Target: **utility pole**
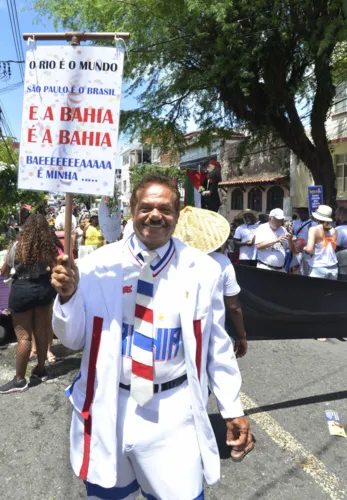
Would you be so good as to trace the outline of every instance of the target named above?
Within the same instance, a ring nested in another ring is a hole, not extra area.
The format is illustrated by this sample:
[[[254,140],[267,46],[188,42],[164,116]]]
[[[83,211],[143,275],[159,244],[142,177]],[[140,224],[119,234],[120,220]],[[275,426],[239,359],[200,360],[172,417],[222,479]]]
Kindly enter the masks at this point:
[[[130,39],[130,33],[124,32],[98,32],[94,33],[84,32],[67,32],[63,33],[23,33],[23,39],[27,41],[30,38],[36,41],[51,41],[56,40],[69,42],[72,46],[79,46],[81,41],[93,41],[110,40],[110,41],[119,39],[128,40]],[[72,218],[72,207],[73,193],[66,193],[65,198],[65,215],[64,244],[65,253],[71,258],[71,240]]]

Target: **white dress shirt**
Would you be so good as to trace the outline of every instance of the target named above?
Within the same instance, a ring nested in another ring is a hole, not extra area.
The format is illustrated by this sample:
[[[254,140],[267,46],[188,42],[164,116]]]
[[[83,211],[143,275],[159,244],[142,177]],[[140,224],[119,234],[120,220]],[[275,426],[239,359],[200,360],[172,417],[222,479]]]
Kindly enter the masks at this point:
[[[154,321],[153,327],[154,331],[154,383],[160,383],[168,382],[175,379],[186,373],[182,340],[180,317],[179,313],[175,307],[175,298],[177,278],[177,264],[174,245],[171,241],[157,250],[158,257],[153,260],[151,267],[159,266],[153,271],[154,285],[153,311]],[[133,336],[133,330],[138,278],[141,266],[141,262],[137,257],[142,250],[146,250],[145,246],[134,233],[124,247],[123,270],[123,318],[122,351],[123,361],[121,371],[121,383],[130,385],[132,360],[131,355]]]

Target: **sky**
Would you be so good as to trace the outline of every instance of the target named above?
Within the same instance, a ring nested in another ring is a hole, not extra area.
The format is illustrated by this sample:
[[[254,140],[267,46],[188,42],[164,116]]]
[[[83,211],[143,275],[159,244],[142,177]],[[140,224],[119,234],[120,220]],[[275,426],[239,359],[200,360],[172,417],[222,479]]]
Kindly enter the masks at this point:
[[[0,105],[4,112],[13,134],[20,142],[23,99],[24,84],[12,91],[1,94],[1,92],[6,86],[14,84],[21,81],[21,78],[18,64],[11,64],[12,78],[7,82],[0,81]],[[21,35],[21,46],[25,55],[27,42],[22,39],[22,33],[47,32],[55,32],[52,22],[47,19],[37,18],[37,14],[31,10],[32,0],[28,0],[24,2],[21,0],[15,0],[17,8],[20,33]],[[11,28],[11,23],[6,0],[0,0],[0,61],[7,60],[18,60]],[[124,97],[124,90],[127,84],[123,84],[123,90],[121,100],[121,109],[132,109],[138,107],[136,96]],[[119,154],[123,148],[129,146],[129,138],[123,134],[121,134],[118,141],[118,153],[116,159],[116,169],[122,168],[122,163]],[[192,118],[187,125],[187,133],[196,130],[196,124]],[[60,44],[67,42],[41,41],[37,43],[44,45]]]
[[[4,110],[14,135],[20,141],[23,98],[23,93],[24,85],[11,92],[0,94],[0,105]],[[29,2],[24,4],[17,0],[16,4],[18,13],[19,25],[21,33],[21,41],[24,54],[26,51],[27,44],[22,38],[22,33],[43,32],[54,32],[55,30],[52,23],[47,20],[43,20],[38,24],[34,21],[37,16],[35,12],[28,10]],[[11,29],[11,25],[6,0],[0,0],[0,61],[5,60],[17,60],[15,47]],[[9,85],[19,82],[21,79],[19,69],[17,64],[11,64],[12,75],[11,79],[7,82],[0,81],[0,91]],[[121,103],[121,109],[130,109],[136,107],[137,103],[135,98],[131,97],[124,98],[124,91]],[[123,146],[126,141],[126,137],[121,137],[119,143],[119,149]],[[38,42],[43,45],[58,44],[62,42]]]

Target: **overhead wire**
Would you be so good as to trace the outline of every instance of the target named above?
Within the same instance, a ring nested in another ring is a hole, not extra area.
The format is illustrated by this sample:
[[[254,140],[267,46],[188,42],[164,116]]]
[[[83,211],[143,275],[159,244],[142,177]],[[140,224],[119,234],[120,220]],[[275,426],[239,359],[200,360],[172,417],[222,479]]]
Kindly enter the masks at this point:
[[[22,44],[19,25],[18,16],[15,0],[6,0],[10,22],[11,29],[17,58],[19,60],[25,59]],[[19,64],[19,70],[22,82],[24,80],[24,75],[23,64]]]
[[[16,0],[10,0],[10,3],[12,7],[12,11],[14,24],[19,52],[19,59],[25,59],[23,48],[19,23],[18,14],[16,4]],[[24,81],[24,71],[23,64],[20,64],[20,70]]]
[[[23,86],[24,82],[22,81],[21,81],[14,84],[9,85],[1,89],[0,90],[0,95],[10,92],[11,92]]]
[[[25,60],[0,60],[0,63],[12,63],[21,64],[25,63]]]

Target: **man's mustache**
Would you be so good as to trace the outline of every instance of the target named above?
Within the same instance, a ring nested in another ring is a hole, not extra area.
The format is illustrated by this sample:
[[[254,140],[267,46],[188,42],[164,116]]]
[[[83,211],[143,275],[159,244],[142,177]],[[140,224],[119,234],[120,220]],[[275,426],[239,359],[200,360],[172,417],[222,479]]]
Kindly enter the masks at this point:
[[[162,221],[151,221],[144,224],[147,226],[160,227],[164,227],[166,224]]]

